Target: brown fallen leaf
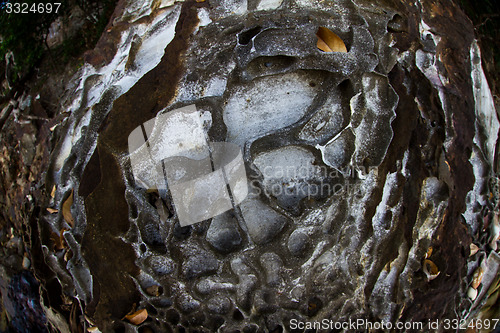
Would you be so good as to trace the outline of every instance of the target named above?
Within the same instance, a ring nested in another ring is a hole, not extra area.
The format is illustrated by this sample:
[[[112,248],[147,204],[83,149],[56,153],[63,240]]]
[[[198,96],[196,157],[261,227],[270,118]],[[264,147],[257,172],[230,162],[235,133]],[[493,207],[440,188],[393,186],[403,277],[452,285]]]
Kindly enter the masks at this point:
[[[481,230],[485,231],[487,230],[490,224],[490,218],[488,214],[486,214],[483,218],[483,229]]]
[[[74,227],[74,219],[71,212],[71,207],[73,203],[73,190],[71,190],[71,194],[70,195],[63,204],[62,206],[62,210],[63,216],[66,222],[72,227]]]
[[[478,252],[479,251],[479,247],[473,243],[471,243],[470,246],[470,256],[472,256]]]
[[[26,255],[26,252],[23,257],[22,265],[23,269],[29,270],[28,269],[30,268],[31,264],[30,258],[29,260],[27,253]]]
[[[427,277],[428,281],[430,281],[438,277],[440,273],[438,267],[430,260],[426,259],[425,261],[424,259],[423,270]]]
[[[429,247],[428,250],[425,255],[425,259],[431,258],[429,257],[432,255],[433,249],[432,247]]]
[[[54,244],[53,250],[54,249],[55,251],[59,251],[64,249],[68,247],[67,246],[63,235],[65,231],[69,230],[64,228],[60,230],[59,236],[57,233],[53,232],[52,232],[50,237]]]
[[[130,314],[126,315],[125,318],[126,319],[131,323],[135,325],[139,325],[145,321],[148,317],[148,313],[146,309],[142,309]]]
[[[85,320],[89,323],[90,326],[97,326],[95,322],[90,317],[85,314],[84,315]]]
[[[327,28],[323,27],[319,27],[318,32],[317,30],[316,36],[318,37],[317,46],[319,49],[325,52],[342,52],[346,53],[347,51],[345,44],[340,37]]]
[[[65,253],[63,258],[65,262],[68,262],[73,256],[73,254],[71,250],[67,250],[69,251],[65,251],[67,252]]]
[[[51,208],[49,207],[45,209],[51,214],[57,213],[58,211],[57,209]]]
[[[471,288],[477,289],[481,283],[483,278],[484,273],[484,269],[482,267],[478,267],[476,271],[474,272],[471,286],[473,287]]]

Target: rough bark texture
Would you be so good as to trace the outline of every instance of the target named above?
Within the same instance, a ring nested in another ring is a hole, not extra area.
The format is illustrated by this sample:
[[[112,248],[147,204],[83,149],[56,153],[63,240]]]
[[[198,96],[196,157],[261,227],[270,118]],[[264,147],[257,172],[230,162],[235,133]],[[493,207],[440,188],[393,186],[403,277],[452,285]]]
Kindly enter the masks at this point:
[[[469,319],[479,311],[498,270],[498,192],[495,174],[498,122],[481,66],[471,23],[453,2],[447,0],[409,1],[298,1],[216,0],[203,2],[120,2],[96,49],[86,54],[87,63],[77,72],[64,92],[59,112],[50,118],[35,96],[21,95],[3,110],[15,108],[3,127],[0,163],[3,218],[14,230],[2,229],[2,242],[10,242],[5,251],[24,253],[41,285],[43,317],[33,319],[64,331],[98,326],[101,331],[177,331],[268,332],[290,331],[291,320],[307,321],[365,319],[375,322],[424,322],[437,319]],[[134,179],[129,160],[128,137],[132,130],[158,115],[192,103],[211,116],[209,140],[234,142],[241,147],[253,194],[236,209],[193,226],[181,227],[168,195],[140,188]],[[316,47],[318,27],[328,27],[344,41],[348,52],[323,52]],[[488,272],[475,302],[466,296],[475,270],[481,263]],[[133,309],[147,309],[149,318],[138,326],[123,318]],[[271,173],[289,167],[310,172],[307,176]],[[301,196],[300,189],[322,188],[319,194]],[[429,274],[425,260],[435,264],[440,275]],[[0,285],[4,306],[9,314],[6,292],[9,287]],[[479,252],[470,257],[470,243],[478,245]],[[75,222],[67,219],[68,207]]]

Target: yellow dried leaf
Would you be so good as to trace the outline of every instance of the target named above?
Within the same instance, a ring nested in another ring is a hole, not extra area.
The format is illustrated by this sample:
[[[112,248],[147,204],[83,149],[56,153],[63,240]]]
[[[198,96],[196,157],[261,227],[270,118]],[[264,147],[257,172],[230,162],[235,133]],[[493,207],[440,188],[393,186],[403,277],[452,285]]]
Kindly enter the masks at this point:
[[[482,267],[478,267],[478,269],[474,272],[471,286],[473,287],[471,288],[477,289],[481,283],[483,278],[484,272],[484,271]]]
[[[146,309],[142,309],[130,314],[126,315],[125,318],[126,319],[131,323],[135,325],[139,325],[145,321],[148,317],[148,313]]]
[[[424,259],[423,270],[427,277],[428,281],[430,281],[438,277],[440,273],[438,267],[430,260],[426,259],[425,261]]]
[[[347,52],[345,44],[340,37],[327,28],[323,27],[319,27],[318,32],[317,30],[316,36],[318,37],[317,46],[319,49],[325,52]]]
[[[478,292],[477,290],[471,287],[470,287],[467,292],[468,297],[473,301],[477,298]]]
[[[51,214],[57,213],[58,211],[57,209],[51,208],[49,207],[45,209]]]
[[[67,250],[69,251],[65,251],[67,252],[65,253],[63,258],[65,262],[68,262],[73,256],[73,254],[71,250]]]
[[[429,257],[432,255],[433,249],[432,247],[429,247],[428,250],[425,255],[425,259],[431,258]]]
[[[73,203],[73,190],[71,190],[71,194],[70,195],[63,204],[62,206],[62,210],[63,216],[66,222],[72,227],[74,227],[74,219],[71,213],[71,207]]]
[[[470,256],[472,256],[478,252],[479,251],[479,247],[473,243],[471,243],[470,246]]]
[[[65,231],[67,231],[68,230],[64,228],[60,231],[59,236],[57,233],[53,232],[52,232],[50,237],[54,244],[54,250],[59,251],[65,249],[67,246],[63,235]]]
[[[85,314],[84,313],[84,317],[87,322],[92,326],[96,326],[95,322],[88,316]]]
[[[56,185],[54,185],[51,192],[50,196],[53,198],[55,197],[56,189]]]

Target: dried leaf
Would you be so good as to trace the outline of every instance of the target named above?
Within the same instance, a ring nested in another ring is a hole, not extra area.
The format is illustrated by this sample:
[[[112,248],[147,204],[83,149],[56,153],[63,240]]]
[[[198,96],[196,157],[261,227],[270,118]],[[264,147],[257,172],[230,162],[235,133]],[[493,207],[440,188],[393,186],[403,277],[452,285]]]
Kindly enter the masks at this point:
[[[487,295],[487,300],[483,308],[485,310],[493,308],[497,308],[500,300],[500,276],[497,276],[493,282],[488,290]]]
[[[62,206],[62,210],[63,216],[66,222],[72,227],[74,227],[74,219],[71,213],[71,207],[73,203],[73,190],[71,190],[71,194],[70,195],[63,204]]]
[[[428,281],[430,281],[438,277],[440,273],[438,267],[430,260],[426,259],[425,261],[424,259],[423,270],[427,277]]]
[[[50,196],[53,198],[55,197],[56,189],[56,185],[54,185],[51,192]]]
[[[31,265],[31,261],[30,260],[27,256],[27,254],[25,254],[23,258],[22,265],[23,269],[29,270],[27,269],[29,269]]]
[[[154,296],[159,296],[161,294],[160,289],[161,287],[157,285],[154,285],[147,288],[146,287],[146,291],[149,295]]]
[[[471,243],[470,246],[470,256],[472,256],[478,252],[479,251],[479,247],[473,243]]]
[[[48,208],[45,209],[51,214],[58,213],[58,210],[53,208],[48,207]]]
[[[64,249],[67,248],[67,244],[66,243],[63,234],[68,229],[63,228],[60,232],[59,236],[57,233],[53,232],[52,232],[50,237],[54,244],[54,249],[55,251],[59,251]]]
[[[71,250],[67,250],[69,251],[65,251],[67,252],[65,253],[63,258],[65,262],[68,262],[73,256],[73,254]]]
[[[431,258],[429,257],[432,255],[433,249],[432,247],[429,247],[428,250],[425,255],[425,259]]]
[[[475,300],[478,294],[478,291],[475,289],[471,287],[470,287],[467,292],[468,297],[473,301]]]
[[[145,321],[148,317],[148,313],[146,309],[142,309],[130,314],[126,315],[125,318],[126,319],[131,323],[135,325],[139,325]]]
[[[83,326],[80,320],[80,317],[81,313],[79,303],[73,299],[72,302],[69,319],[70,331],[73,332],[79,332],[83,331]]]
[[[317,46],[319,49],[325,52],[347,52],[345,44],[340,37],[327,28],[323,27],[319,27],[318,32],[317,30],[316,36],[318,37]]]
[[[473,287],[471,288],[477,289],[481,283],[484,275],[484,270],[482,267],[478,267],[478,269],[474,272],[471,286]]]
[[[95,332],[100,332],[98,328],[99,327],[94,327],[96,326],[87,328],[87,331],[92,333]]]
[[[84,313],[84,317],[87,322],[92,326],[96,326],[95,322],[88,316],[85,314]]]
[[[485,231],[487,230],[490,224],[490,218],[488,214],[486,214],[483,218],[483,229],[481,230]]]
[[[66,306],[70,305],[69,306],[68,308],[70,312],[71,308],[72,304],[73,306],[74,301],[75,300],[71,297],[63,293],[62,295],[61,293],[62,304]]]

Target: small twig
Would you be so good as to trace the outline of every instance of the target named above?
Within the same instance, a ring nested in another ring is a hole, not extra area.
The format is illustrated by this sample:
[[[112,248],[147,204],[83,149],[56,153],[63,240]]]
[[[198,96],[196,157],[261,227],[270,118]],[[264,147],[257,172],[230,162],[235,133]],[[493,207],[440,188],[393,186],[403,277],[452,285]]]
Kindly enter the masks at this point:
[[[12,104],[9,104],[4,110],[0,116],[0,130],[2,129],[7,119],[8,119],[14,108]]]
[[[489,17],[487,17],[484,21],[479,24],[475,25],[474,27],[475,29],[479,28],[484,25],[489,21],[492,19]]]

